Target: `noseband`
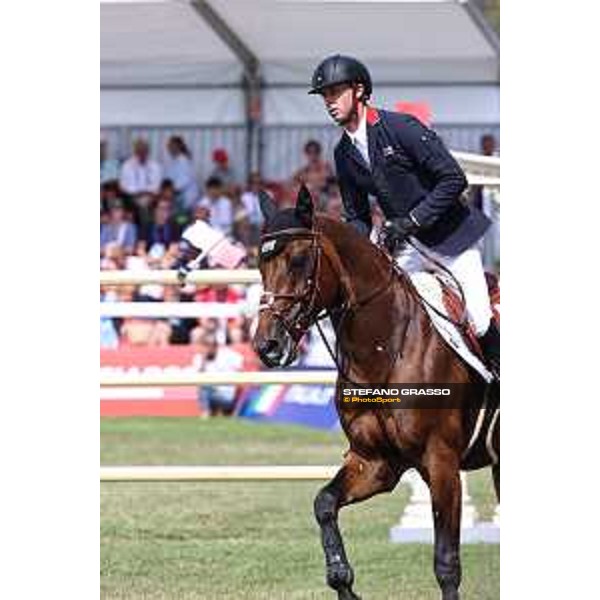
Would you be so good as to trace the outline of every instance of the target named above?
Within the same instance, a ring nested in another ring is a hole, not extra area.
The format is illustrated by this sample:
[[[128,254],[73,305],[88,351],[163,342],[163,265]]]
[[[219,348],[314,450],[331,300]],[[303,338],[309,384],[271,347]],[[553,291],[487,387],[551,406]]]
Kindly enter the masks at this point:
[[[303,290],[296,293],[279,293],[265,290],[260,299],[259,312],[268,310],[275,319],[280,322],[296,345],[312,324],[313,320],[318,316],[318,308],[315,312],[316,299],[319,295],[318,281],[323,250],[320,242],[321,232],[317,230],[308,230],[300,228],[288,228],[280,231],[262,236],[261,241],[261,249],[271,241],[274,245],[279,242],[284,244],[308,238],[311,242],[310,248],[312,259],[312,270]],[[282,308],[276,308],[275,303],[280,300],[287,300],[286,305]],[[290,313],[297,305],[301,306],[298,314],[292,317]]]

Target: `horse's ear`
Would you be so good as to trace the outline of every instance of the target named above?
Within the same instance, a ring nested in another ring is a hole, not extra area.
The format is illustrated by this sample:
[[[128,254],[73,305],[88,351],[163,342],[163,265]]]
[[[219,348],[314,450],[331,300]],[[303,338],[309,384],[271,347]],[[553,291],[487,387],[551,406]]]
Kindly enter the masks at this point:
[[[314,211],[314,207],[311,195],[305,184],[302,184],[298,194],[295,210],[296,215],[310,228],[312,225],[312,220]]]
[[[275,203],[269,194],[263,190],[260,190],[258,194],[260,207],[262,213],[265,218],[266,222],[271,221],[274,216],[277,212],[277,207]]]

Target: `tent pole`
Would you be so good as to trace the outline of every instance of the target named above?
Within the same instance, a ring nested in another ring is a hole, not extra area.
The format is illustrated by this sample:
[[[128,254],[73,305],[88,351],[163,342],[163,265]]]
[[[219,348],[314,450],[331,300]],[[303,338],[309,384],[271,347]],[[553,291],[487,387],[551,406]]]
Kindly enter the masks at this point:
[[[242,82],[245,97],[247,141],[246,150],[246,163],[247,175],[252,171],[260,171],[262,155],[260,139],[261,139],[262,89],[260,77],[260,62],[257,56],[214,8],[205,0],[192,0],[191,5],[195,11],[213,30],[228,47],[243,65],[244,71]]]

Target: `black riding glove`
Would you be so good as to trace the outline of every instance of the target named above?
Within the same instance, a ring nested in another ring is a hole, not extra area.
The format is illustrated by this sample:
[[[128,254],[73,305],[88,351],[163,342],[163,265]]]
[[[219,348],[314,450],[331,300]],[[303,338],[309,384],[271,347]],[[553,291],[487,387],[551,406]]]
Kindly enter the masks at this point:
[[[383,228],[384,243],[389,252],[392,254],[402,246],[410,236],[418,232],[419,228],[417,224],[409,217],[404,217],[385,221]]]

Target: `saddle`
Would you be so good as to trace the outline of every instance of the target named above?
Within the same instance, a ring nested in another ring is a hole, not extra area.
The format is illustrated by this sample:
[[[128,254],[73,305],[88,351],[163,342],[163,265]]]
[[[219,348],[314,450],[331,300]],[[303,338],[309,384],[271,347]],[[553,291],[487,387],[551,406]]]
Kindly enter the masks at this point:
[[[442,279],[441,282],[442,288],[443,302],[448,314],[449,318],[458,323],[463,316],[465,308],[458,293]],[[485,271],[485,275],[490,301],[490,305],[492,312],[492,318],[498,329],[500,329],[500,292],[499,281],[496,275]],[[463,337],[465,341],[478,356],[483,359],[483,354],[477,337],[470,323],[467,320],[462,328]]]
[[[484,378],[489,382],[494,378],[486,365],[482,350],[474,331],[469,323],[465,318],[465,306],[459,293],[446,277],[436,272],[428,271],[422,271],[410,274],[410,279],[422,304],[428,313],[434,326],[452,349]],[[493,319],[498,328],[500,327],[500,293],[498,277],[490,273],[485,273]]]

